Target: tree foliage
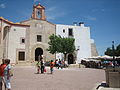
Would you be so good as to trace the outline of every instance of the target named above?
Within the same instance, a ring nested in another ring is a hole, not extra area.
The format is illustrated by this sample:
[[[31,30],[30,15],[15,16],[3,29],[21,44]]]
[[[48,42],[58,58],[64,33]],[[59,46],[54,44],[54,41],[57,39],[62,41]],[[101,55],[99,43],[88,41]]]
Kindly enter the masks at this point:
[[[105,55],[112,56],[113,56],[113,50],[111,48],[107,48],[106,52],[105,50]]]
[[[48,42],[49,46],[49,48],[47,50],[52,54],[59,53],[63,53],[65,56],[65,58],[68,53],[73,53],[75,49],[74,43],[75,39],[71,38],[62,38],[61,36],[57,36],[53,34],[54,35],[52,35],[49,37],[50,41]]]
[[[58,52],[59,50],[58,46],[59,47],[60,46],[59,43],[61,41],[61,37],[59,36],[57,36],[53,34],[54,35],[52,35],[48,38],[51,40],[48,42],[49,46],[49,48],[47,50],[52,54],[54,54]]]
[[[119,44],[114,51],[114,54],[113,51],[111,48],[107,48],[105,52],[105,55],[112,56],[113,56],[113,54],[116,56],[120,56],[120,44]]]
[[[75,40],[72,38],[61,38],[61,44],[60,51],[58,52],[65,53],[70,53],[74,52],[75,48],[74,43]]]
[[[116,56],[120,56],[120,43],[116,48]]]

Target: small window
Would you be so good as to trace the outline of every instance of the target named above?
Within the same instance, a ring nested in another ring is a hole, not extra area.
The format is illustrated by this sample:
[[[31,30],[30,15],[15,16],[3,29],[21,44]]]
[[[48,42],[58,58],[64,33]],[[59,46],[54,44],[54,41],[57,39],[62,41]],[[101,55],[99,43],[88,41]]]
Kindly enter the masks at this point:
[[[22,39],[22,43],[25,43],[25,39]]]
[[[42,36],[41,35],[37,35],[37,42],[41,42],[42,40]]]
[[[19,61],[24,61],[25,59],[25,52],[24,51],[20,51],[19,54]]]
[[[25,38],[21,38],[20,41],[21,44],[24,44],[25,42]]]
[[[65,29],[63,29],[63,33],[65,33]]]
[[[68,34],[69,36],[73,36],[73,29],[71,28],[68,29]]]
[[[13,30],[16,31],[16,29]]]

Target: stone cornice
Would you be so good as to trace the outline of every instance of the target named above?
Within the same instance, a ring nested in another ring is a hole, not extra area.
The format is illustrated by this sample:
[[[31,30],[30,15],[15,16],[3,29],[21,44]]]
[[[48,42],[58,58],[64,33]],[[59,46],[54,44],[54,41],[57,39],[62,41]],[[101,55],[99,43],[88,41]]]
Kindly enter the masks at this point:
[[[14,23],[10,21],[7,21],[9,20],[2,18],[4,17],[0,17],[0,21],[1,20],[8,24],[15,26],[19,26],[26,27],[30,27],[30,25],[27,25],[18,23]]]

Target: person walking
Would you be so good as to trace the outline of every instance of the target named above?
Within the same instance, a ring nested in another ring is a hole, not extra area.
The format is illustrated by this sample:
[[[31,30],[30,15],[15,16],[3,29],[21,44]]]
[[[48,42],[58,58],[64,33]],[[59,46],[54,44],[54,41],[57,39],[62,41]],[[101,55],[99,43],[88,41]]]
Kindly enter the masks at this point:
[[[5,67],[4,72],[4,77],[7,90],[11,90],[11,85],[10,80],[11,76],[11,72],[10,69],[11,71],[10,59],[6,59],[5,61],[7,66]]]
[[[59,64],[58,69],[61,68],[62,70],[62,62],[59,58],[58,66]]]
[[[36,65],[37,67],[37,74],[41,73],[40,72],[40,70],[41,66],[40,68],[41,64],[40,60],[38,60]]]
[[[45,73],[44,72],[44,70],[45,66],[43,58],[41,56],[41,74]]]
[[[3,81],[5,86],[4,77],[3,79],[4,75],[4,70],[6,66],[5,61],[6,60],[2,59],[2,64],[0,66],[0,90],[2,90],[3,83]]]
[[[51,60],[50,65],[50,70],[51,74],[53,74],[53,70],[54,64],[53,60]]]
[[[60,69],[59,68],[59,61],[57,59],[56,61],[55,65],[56,63],[56,68]]]

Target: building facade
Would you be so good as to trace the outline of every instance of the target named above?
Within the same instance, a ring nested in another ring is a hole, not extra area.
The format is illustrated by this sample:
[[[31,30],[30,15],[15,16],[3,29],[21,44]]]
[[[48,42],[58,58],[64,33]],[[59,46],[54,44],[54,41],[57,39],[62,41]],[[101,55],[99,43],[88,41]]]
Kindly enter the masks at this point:
[[[63,59],[63,54],[59,53],[55,54],[57,55],[51,54],[46,50],[49,46],[48,44],[49,40],[49,36],[53,34],[58,35],[59,35],[62,37],[70,37],[75,38],[75,45],[76,49],[74,53],[71,53],[67,55],[67,60],[69,64],[80,63],[81,59],[84,58],[94,56],[92,53],[91,42],[90,33],[90,29],[89,27],[85,27],[83,23],[82,22],[79,26],[75,25],[65,25],[55,24],[51,23],[46,20],[45,11],[45,7],[44,7],[39,3],[38,5],[34,5],[33,7],[33,11],[30,19],[23,21],[19,23],[14,23],[7,20],[1,17],[0,18],[0,59],[5,58],[10,58],[12,63],[27,62],[33,62],[38,60],[39,58],[39,56],[43,55],[44,60],[47,61],[51,60],[52,59]],[[92,47],[94,47],[93,45]],[[94,49],[96,49],[95,47]]]
[[[14,23],[9,21],[5,19],[0,17],[0,59],[4,58],[8,58],[12,60],[12,63],[17,63],[18,61],[18,57],[20,60],[23,59],[25,60],[26,58],[25,52],[26,50],[26,44],[25,39],[27,35],[26,34],[27,31],[30,26],[28,25],[26,25],[18,23]]]
[[[67,37],[74,38],[75,40],[75,47],[76,49],[74,53],[71,53],[67,55],[67,58],[68,64],[80,63],[82,58],[87,58],[92,56],[91,40],[90,33],[90,27],[85,27],[83,22],[79,23],[79,25],[61,25],[57,24],[56,27],[56,35],[60,35],[62,37]],[[62,58],[64,57],[63,54],[59,54],[61,53],[57,54],[56,53],[56,58],[64,59]]]

